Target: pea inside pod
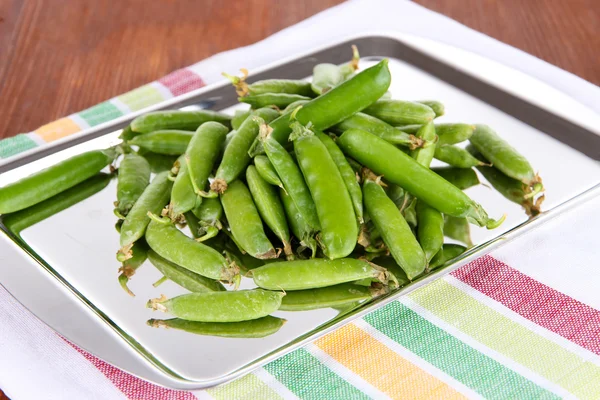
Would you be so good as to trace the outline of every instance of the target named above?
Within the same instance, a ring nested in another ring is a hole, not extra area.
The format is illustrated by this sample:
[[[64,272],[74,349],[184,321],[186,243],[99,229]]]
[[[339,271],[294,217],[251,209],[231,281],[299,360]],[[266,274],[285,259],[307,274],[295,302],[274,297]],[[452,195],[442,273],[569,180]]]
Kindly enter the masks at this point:
[[[283,326],[286,321],[285,319],[269,316],[247,321],[231,322],[208,322],[188,321],[180,318],[176,318],[165,320],[151,319],[147,321],[147,324],[152,327],[158,328],[162,327],[175,329],[199,335],[203,335],[236,338],[260,338],[274,334]]]
[[[12,183],[0,188],[0,214],[7,214],[21,210],[48,199],[78,184],[95,175],[114,160],[117,154],[113,149],[91,151],[77,155],[52,166],[37,172],[16,182]]]
[[[215,292],[193,293],[183,295],[168,299],[164,297],[150,300],[147,304],[148,308],[169,313],[179,318],[190,321],[211,322],[235,322],[252,320],[265,317],[279,309],[284,293],[259,289],[246,290]]]

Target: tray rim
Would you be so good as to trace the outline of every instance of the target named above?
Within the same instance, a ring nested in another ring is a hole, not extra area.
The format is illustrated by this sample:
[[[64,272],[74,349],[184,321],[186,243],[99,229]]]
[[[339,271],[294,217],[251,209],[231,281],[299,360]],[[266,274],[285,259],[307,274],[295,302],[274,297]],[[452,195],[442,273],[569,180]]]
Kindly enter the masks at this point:
[[[186,386],[166,386],[171,388],[201,389],[228,381],[242,375],[300,347],[313,340],[400,297],[422,286],[447,274],[476,258],[529,231],[560,214],[565,210],[600,194],[600,185],[597,185],[536,218],[514,228],[500,236],[470,250],[458,261],[414,282],[410,285],[349,313],[340,319],[334,319],[326,323],[326,327],[314,333],[305,335],[261,358],[231,373],[218,378],[200,381],[189,380],[171,375],[170,378]],[[110,132],[124,126],[139,114],[166,108],[189,101],[212,91],[230,85],[223,80],[188,93],[182,96],[176,97],[108,122],[70,136],[36,149],[31,153],[26,153],[0,165],[0,171],[13,169],[30,161],[52,154]],[[406,46],[412,45],[398,38],[398,35],[378,34],[357,35],[342,38],[338,41],[314,48],[302,54],[288,57],[252,71],[253,75],[264,72],[300,59],[323,50],[337,47],[348,41],[368,38],[397,41]],[[86,301],[85,297],[76,295],[77,299],[99,316],[102,321],[114,330],[111,323],[103,319]],[[153,363],[142,355],[137,354],[142,359],[165,374],[161,368]],[[135,346],[116,331],[129,346],[139,351]],[[57,278],[70,291],[69,285]],[[14,242],[25,253],[26,249]],[[29,254],[24,255],[40,262]]]

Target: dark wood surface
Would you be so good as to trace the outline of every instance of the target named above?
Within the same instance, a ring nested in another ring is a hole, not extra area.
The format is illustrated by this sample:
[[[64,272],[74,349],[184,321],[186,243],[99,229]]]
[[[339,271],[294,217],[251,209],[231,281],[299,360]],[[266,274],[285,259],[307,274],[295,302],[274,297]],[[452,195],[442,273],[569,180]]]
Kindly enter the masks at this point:
[[[0,5],[0,138],[32,130],[47,122],[83,109],[160,77],[171,71],[191,64],[218,52],[253,43],[342,1],[339,0],[316,0],[283,2],[276,0],[126,0],[122,1],[102,0],[89,1],[61,0],[59,7],[55,1],[33,0],[1,0]],[[596,0],[416,0],[420,4],[449,16],[473,28],[539,57],[600,85],[600,9]]]
[[[256,42],[282,29],[341,2],[337,0],[280,1],[276,0],[125,0],[121,1],[105,0],[86,1],[2,0],[0,4],[0,138],[32,130],[47,122],[83,109],[219,52]],[[600,84],[600,8],[595,0],[415,0],[419,4],[444,14],[470,27],[530,53],[596,84]],[[5,398],[0,390],[0,400]]]

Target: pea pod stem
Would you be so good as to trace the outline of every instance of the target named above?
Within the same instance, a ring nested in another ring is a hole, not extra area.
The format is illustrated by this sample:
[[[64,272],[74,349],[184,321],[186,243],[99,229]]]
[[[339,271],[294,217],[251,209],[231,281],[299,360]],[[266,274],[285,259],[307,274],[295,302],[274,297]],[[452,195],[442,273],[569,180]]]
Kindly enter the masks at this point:
[[[152,286],[156,288],[157,287],[161,285],[163,283],[169,280],[168,279],[166,276],[164,276],[162,277],[152,284]]]

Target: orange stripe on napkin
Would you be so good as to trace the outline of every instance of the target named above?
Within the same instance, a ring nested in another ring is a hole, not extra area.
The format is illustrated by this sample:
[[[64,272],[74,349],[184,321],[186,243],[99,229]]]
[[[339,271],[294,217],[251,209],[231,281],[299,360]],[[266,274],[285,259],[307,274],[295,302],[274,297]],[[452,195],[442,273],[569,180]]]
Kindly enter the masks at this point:
[[[326,336],[316,341],[314,344],[337,361],[381,391],[393,398],[398,399],[418,398],[423,399],[428,398],[461,399],[465,398],[464,396],[437,378],[431,375],[401,356],[353,324],[349,324]]]
[[[45,125],[41,127],[34,131],[34,132],[46,142],[51,142],[80,131],[82,129],[71,119],[67,117],[58,120]]]

